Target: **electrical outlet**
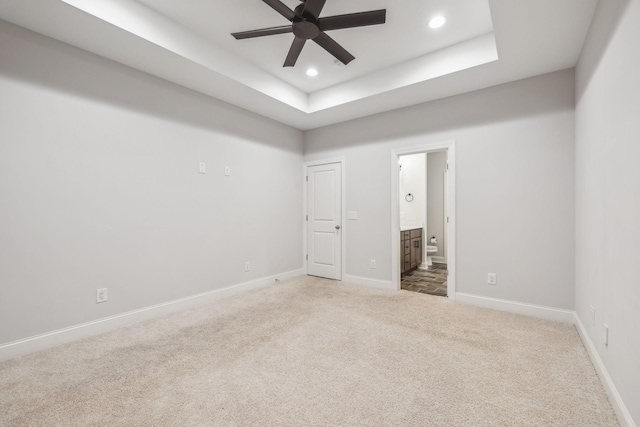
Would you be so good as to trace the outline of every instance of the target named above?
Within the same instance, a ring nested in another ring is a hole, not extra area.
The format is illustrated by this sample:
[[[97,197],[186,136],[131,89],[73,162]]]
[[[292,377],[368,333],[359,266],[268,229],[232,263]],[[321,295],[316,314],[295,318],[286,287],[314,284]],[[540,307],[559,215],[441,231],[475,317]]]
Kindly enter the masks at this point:
[[[248,261],[246,262],[245,263],[245,272],[249,272],[251,268],[250,262]]]
[[[107,288],[100,288],[102,289],[97,289],[96,294],[96,303],[108,302],[108,297]]]
[[[497,277],[496,273],[488,273],[488,278],[487,280],[489,285],[497,285]]]
[[[607,346],[608,348],[609,334],[609,328],[607,324],[603,324],[603,342],[606,348]]]
[[[206,174],[206,164],[202,162],[200,162],[199,165],[199,173],[202,174]]]
[[[371,259],[370,262],[370,267],[371,269],[375,269],[377,268],[376,265],[376,260]]]
[[[591,305],[590,308],[590,316],[591,324],[594,325],[595,325],[595,310],[594,306]]]
[[[224,174],[225,176],[229,176],[231,175],[231,171],[229,166],[225,166],[224,170]]]

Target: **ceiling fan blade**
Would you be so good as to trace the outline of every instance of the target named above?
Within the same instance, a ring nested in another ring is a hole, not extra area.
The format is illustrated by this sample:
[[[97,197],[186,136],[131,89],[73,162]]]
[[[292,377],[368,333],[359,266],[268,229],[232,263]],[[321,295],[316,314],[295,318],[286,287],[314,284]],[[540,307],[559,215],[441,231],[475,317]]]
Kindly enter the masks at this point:
[[[279,0],[263,0],[263,2],[267,4],[291,22],[296,16],[295,12]]]
[[[346,65],[351,61],[356,58],[352,55],[334,40],[325,33],[322,32],[312,40],[332,55]]]
[[[290,49],[284,64],[283,67],[293,67],[295,64],[306,42],[306,39],[296,37],[293,42]]]
[[[382,24],[386,23],[386,9],[378,10],[356,13],[320,18],[318,22],[318,25],[321,31],[324,31],[340,29],[366,26]]]
[[[325,4],[326,0],[306,0],[304,9],[303,13],[308,14],[312,16],[317,20]]]
[[[291,25],[284,26],[276,27],[254,30],[234,33],[230,34],[239,40],[244,39],[258,37],[273,35],[278,34],[291,33],[293,30]]]

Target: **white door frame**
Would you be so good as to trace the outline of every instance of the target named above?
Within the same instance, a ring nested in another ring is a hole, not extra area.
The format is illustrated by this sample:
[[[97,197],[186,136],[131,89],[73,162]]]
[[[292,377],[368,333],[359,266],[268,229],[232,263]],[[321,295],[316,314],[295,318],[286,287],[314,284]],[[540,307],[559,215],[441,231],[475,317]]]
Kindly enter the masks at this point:
[[[303,165],[303,173],[302,177],[303,187],[303,238],[302,257],[304,274],[308,275],[308,262],[307,258],[308,252],[308,224],[307,220],[308,210],[308,188],[307,184],[308,168],[313,166],[317,166],[337,163],[341,164],[341,229],[340,237],[341,255],[340,280],[343,281],[346,269],[346,260],[344,243],[346,240],[345,235],[347,232],[346,222],[345,175],[346,162],[344,157],[334,158],[305,162]]]
[[[456,260],[455,256],[456,240],[455,226],[456,222],[455,213],[455,140],[429,143],[421,146],[391,150],[391,257],[392,279],[392,288],[399,290],[401,286],[399,258],[400,254],[399,246],[400,242],[399,199],[399,156],[447,150],[447,159],[449,171],[447,192],[449,197],[446,201],[449,220],[447,228],[446,256],[448,269],[447,286],[447,295],[450,300],[455,301],[456,289]]]
[[[449,215],[448,209],[449,209],[448,203],[444,203],[444,222],[443,226],[444,232],[444,240],[443,244],[445,245],[445,250],[443,254],[444,262],[447,263],[447,253],[448,241],[449,241],[447,233],[448,233],[448,221],[447,219]],[[446,201],[450,200],[449,199],[448,190],[448,186],[449,172],[447,168],[444,173],[444,196]]]

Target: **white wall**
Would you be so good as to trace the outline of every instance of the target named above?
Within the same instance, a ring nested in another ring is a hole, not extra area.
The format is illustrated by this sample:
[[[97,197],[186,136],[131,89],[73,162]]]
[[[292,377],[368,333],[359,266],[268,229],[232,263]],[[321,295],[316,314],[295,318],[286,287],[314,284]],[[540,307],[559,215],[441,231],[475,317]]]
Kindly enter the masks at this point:
[[[302,226],[302,132],[0,21],[0,344],[6,342],[255,279],[301,268]],[[96,305],[96,288],[108,287],[109,302]],[[198,162],[207,162],[207,175],[198,174]],[[232,176],[223,177],[223,166],[231,166]],[[245,260],[252,262],[252,271],[244,273]]]
[[[427,195],[426,182],[426,155],[423,153],[410,155],[401,156],[400,161],[402,168],[399,175],[399,194],[400,226],[410,226],[418,228],[422,228],[426,227],[426,199]],[[410,193],[414,198],[409,202],[406,197]]]
[[[419,146],[429,142],[455,140],[457,169],[457,290],[461,292],[572,310],[574,301],[574,70],[568,70],[314,130],[305,133],[305,161],[342,156],[346,158],[346,210],[358,211],[358,220],[347,222],[346,273],[350,275],[391,282],[391,184],[390,152],[394,148]],[[498,273],[498,286],[486,285],[488,271]],[[369,259],[378,260],[377,269],[369,269]]]
[[[425,245],[431,245],[430,241],[431,237],[436,236],[438,251],[433,254],[433,256],[440,257],[444,257],[446,248],[445,242],[444,209],[444,173],[446,172],[447,160],[447,152],[441,151],[427,154],[427,233],[425,241]]]
[[[640,425],[640,167],[640,38],[640,0],[608,0],[600,2],[580,61],[577,68],[576,121],[576,312],[597,353],[636,425]],[[609,327],[609,346],[604,345],[602,335],[605,322]],[[595,308],[595,323],[591,322],[590,306]]]

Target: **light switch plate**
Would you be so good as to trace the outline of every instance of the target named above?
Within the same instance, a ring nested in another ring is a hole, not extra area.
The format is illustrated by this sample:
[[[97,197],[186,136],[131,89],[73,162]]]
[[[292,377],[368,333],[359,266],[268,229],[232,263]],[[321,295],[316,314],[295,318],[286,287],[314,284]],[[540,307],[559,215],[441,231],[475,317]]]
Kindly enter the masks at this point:
[[[497,277],[496,273],[488,273],[488,284],[493,285],[497,285]]]
[[[350,220],[356,220],[358,219],[358,215],[356,211],[347,211],[347,219]]]
[[[96,289],[96,303],[100,303],[107,302],[108,300],[108,289],[106,288]]]

